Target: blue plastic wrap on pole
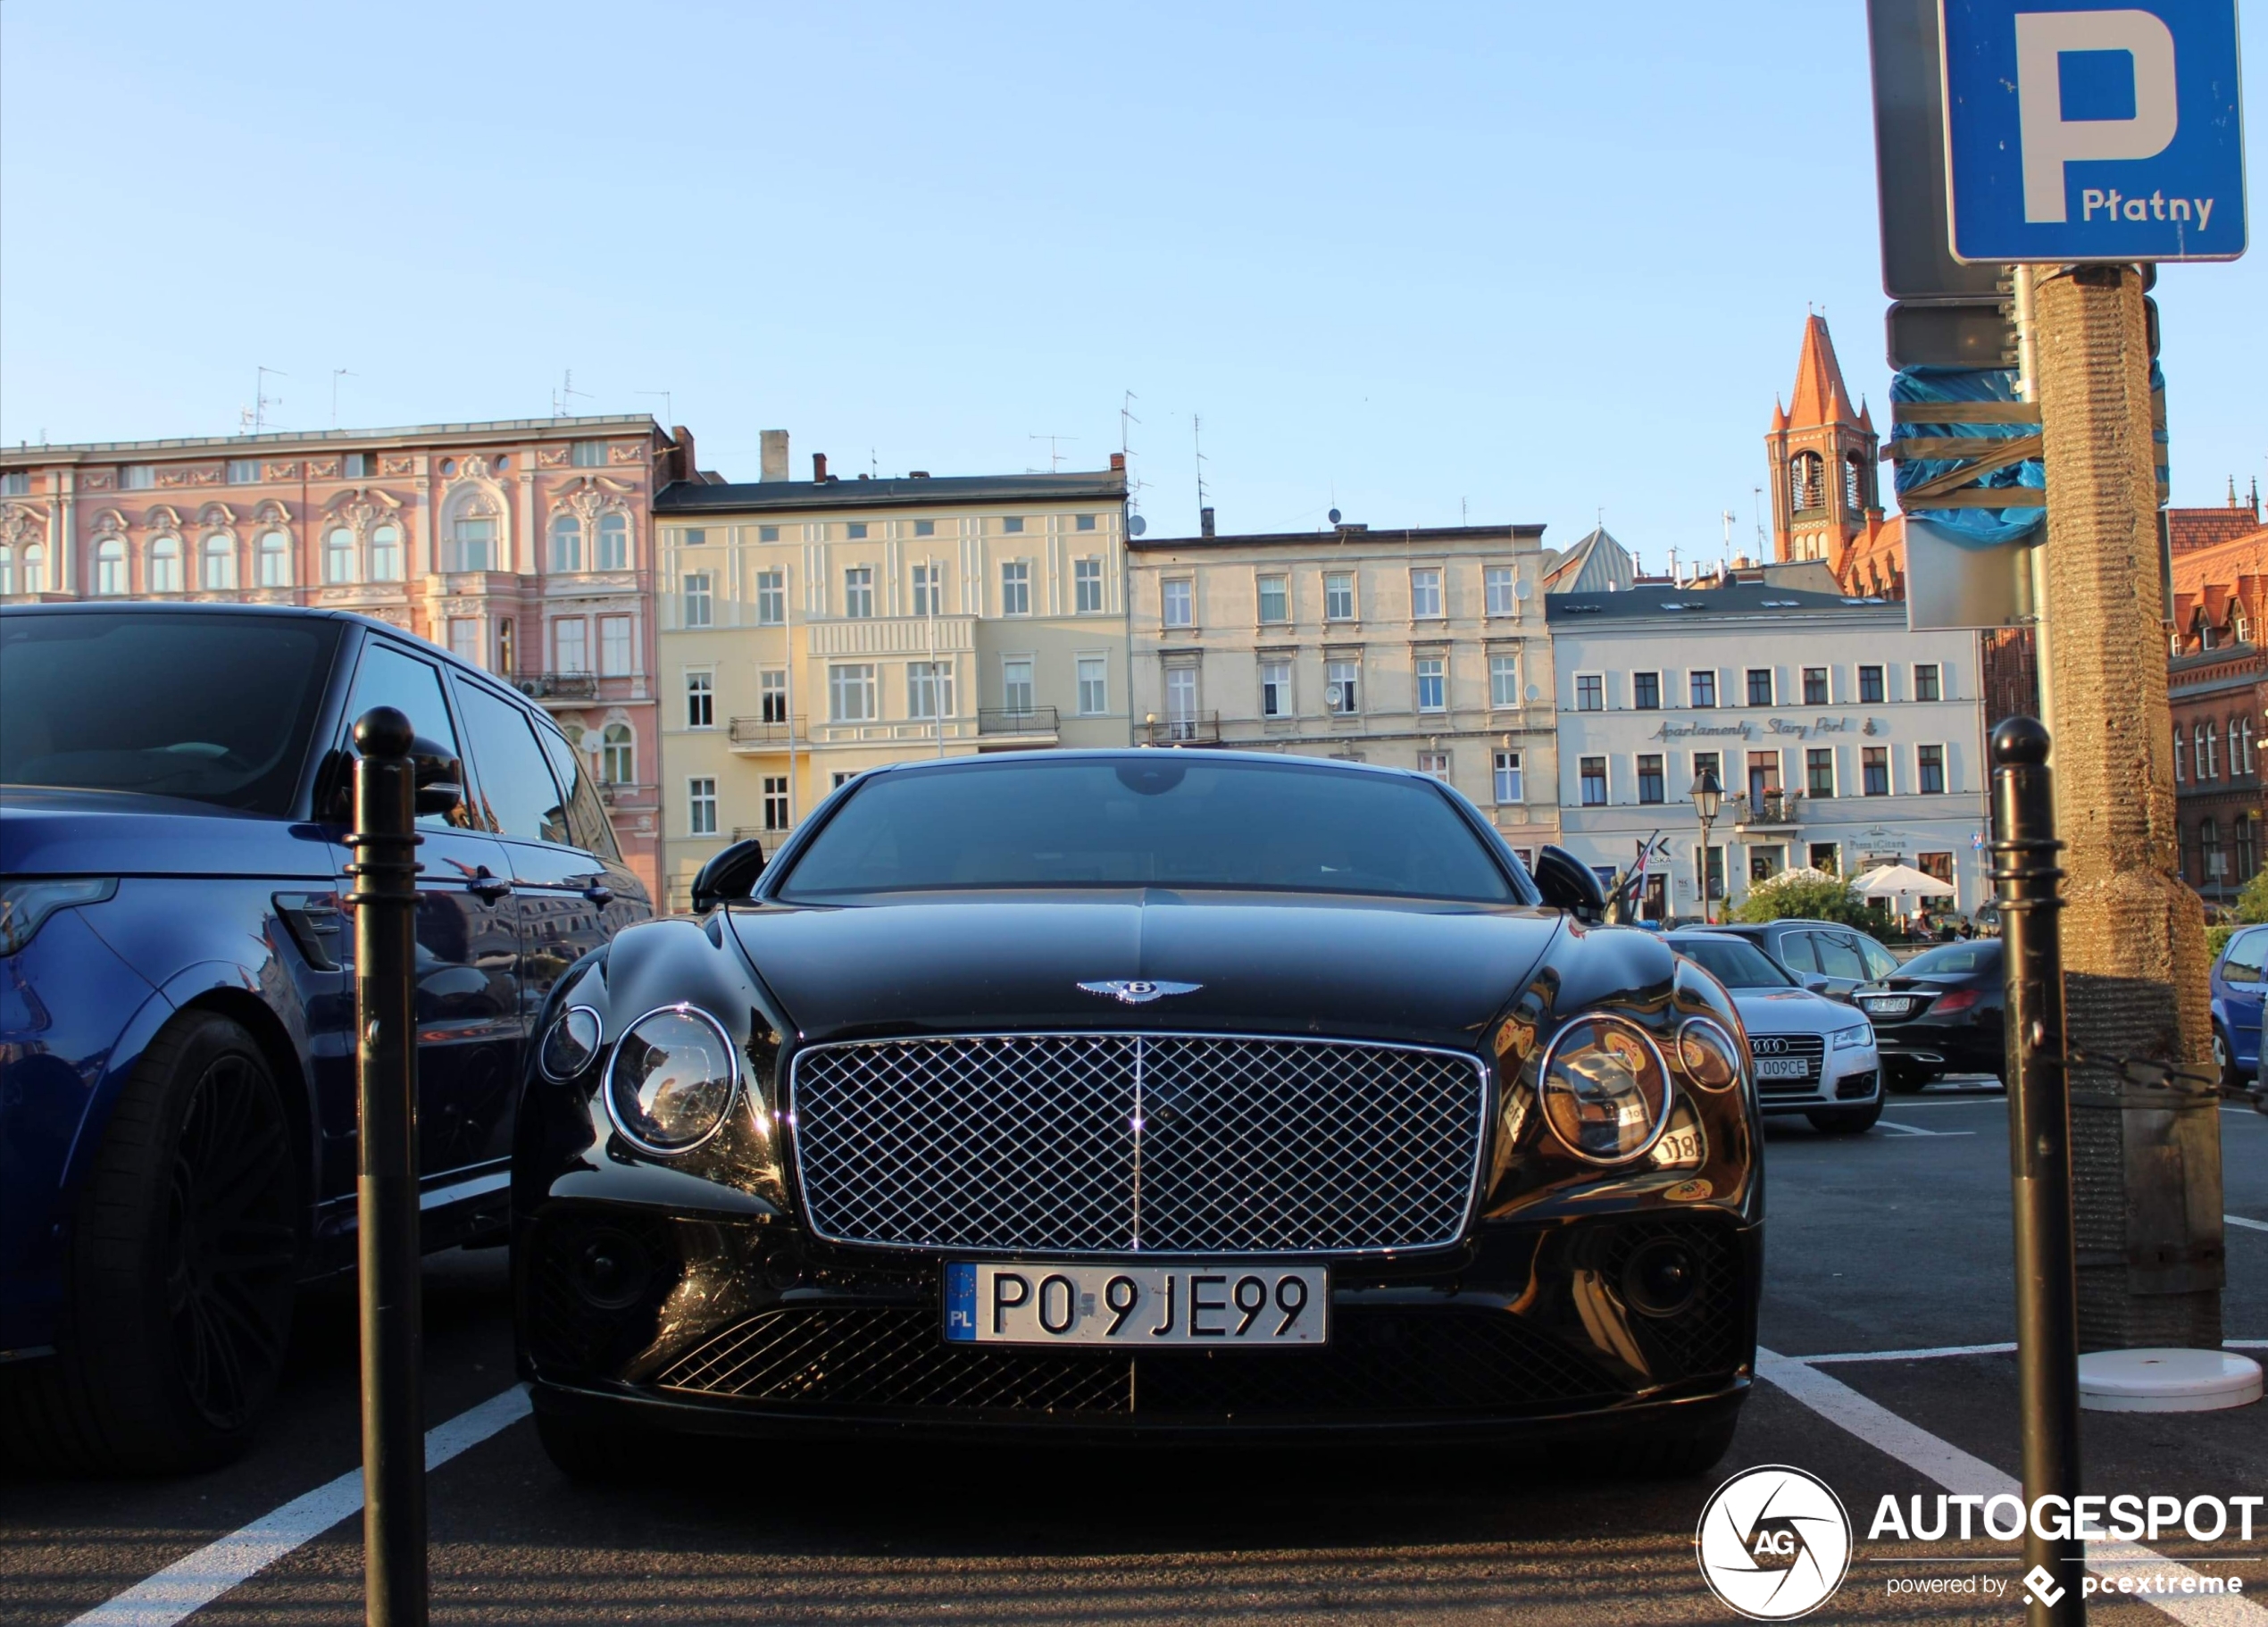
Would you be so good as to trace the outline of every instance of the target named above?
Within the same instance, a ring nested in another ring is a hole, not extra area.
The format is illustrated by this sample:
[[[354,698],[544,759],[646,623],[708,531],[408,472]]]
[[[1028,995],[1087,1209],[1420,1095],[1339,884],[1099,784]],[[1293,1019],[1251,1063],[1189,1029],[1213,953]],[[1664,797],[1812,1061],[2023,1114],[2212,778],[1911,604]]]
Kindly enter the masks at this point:
[[[1892,380],[1892,401],[1903,404],[2013,402],[2019,399],[2014,370],[1916,366],[1900,371]],[[2044,505],[2019,506],[2013,502],[2009,508],[1906,509],[1907,514],[1931,521],[1947,540],[1970,549],[1986,549],[2032,541],[2045,523]],[[2024,425],[1903,421],[1896,424],[1893,443],[1912,438],[1975,438],[1981,443],[2014,438],[2039,431]],[[2045,489],[2044,462],[2029,459],[1984,474],[1975,484],[1986,489],[2010,488],[2012,498],[2022,488]],[[1956,468],[1955,460],[1921,459],[1897,463],[1895,480],[1898,494]],[[1980,445],[1980,455],[1991,449]]]

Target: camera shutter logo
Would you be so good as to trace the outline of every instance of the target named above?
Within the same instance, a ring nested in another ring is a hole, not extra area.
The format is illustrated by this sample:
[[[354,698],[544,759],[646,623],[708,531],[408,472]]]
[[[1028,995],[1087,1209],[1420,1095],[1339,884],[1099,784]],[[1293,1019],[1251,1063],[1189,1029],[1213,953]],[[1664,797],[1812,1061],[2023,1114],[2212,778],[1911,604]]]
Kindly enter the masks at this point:
[[[1831,1488],[1806,1472],[1785,1465],[1765,1465],[1746,1471],[1722,1484],[1705,1504],[1696,1535],[1697,1557],[1705,1581],[1722,1602],[1743,1616],[1760,1621],[1787,1621],[1806,1614],[1830,1598],[1847,1574],[1853,1539],[1848,1514]]]

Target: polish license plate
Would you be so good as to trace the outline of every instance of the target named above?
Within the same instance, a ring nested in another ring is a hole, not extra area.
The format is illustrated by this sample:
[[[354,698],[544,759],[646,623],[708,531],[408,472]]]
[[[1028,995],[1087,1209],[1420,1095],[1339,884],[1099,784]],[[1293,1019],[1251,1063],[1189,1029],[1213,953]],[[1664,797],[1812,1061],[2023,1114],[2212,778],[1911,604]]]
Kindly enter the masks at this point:
[[[1681,1124],[1666,1131],[1656,1143],[1650,1156],[1650,1164],[1658,1168],[1675,1167],[1698,1164],[1702,1161],[1699,1131],[1696,1126]]]
[[[1897,1016],[1905,1015],[1912,1002],[1903,997],[1875,997],[1862,998],[1859,1002],[1860,1008],[1871,1014]]]
[[[1150,1348],[1177,1345],[1270,1347],[1324,1344],[1328,1339],[1329,1281],[1326,1267],[1222,1264],[1180,1266],[1080,1264],[955,1262],[945,1266],[945,1338],[952,1342]]]
[[[1759,1079],[1809,1079],[1810,1064],[1807,1059],[1800,1057],[1764,1057],[1754,1059],[1755,1074]]]

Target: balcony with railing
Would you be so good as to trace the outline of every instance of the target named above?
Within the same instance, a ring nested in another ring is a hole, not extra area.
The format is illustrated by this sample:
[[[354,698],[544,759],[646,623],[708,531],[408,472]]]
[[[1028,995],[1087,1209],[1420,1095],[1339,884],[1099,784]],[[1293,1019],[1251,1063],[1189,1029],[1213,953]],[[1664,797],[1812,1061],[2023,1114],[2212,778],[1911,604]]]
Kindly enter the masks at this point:
[[[604,780],[596,786],[602,802],[611,809],[635,808],[651,808],[658,805],[658,784]]]
[[[731,747],[737,751],[759,752],[769,750],[785,750],[791,743],[806,738],[805,717],[799,714],[789,718],[734,717],[730,720],[729,736]]]
[[[1772,789],[1749,794],[1736,799],[1734,824],[1737,830],[1783,830],[1794,829],[1800,822],[1803,793]]]
[[[980,737],[993,738],[1012,738],[1055,739],[1059,734],[1059,709],[1052,705],[1014,708],[980,708],[978,718]]]
[[[1155,747],[1218,745],[1222,738],[1219,712],[1207,711],[1161,718],[1151,715],[1135,728],[1138,743]]]
[[[561,701],[587,702],[596,699],[598,695],[598,675],[587,672],[548,673],[521,673],[511,680],[524,695],[539,701]]]

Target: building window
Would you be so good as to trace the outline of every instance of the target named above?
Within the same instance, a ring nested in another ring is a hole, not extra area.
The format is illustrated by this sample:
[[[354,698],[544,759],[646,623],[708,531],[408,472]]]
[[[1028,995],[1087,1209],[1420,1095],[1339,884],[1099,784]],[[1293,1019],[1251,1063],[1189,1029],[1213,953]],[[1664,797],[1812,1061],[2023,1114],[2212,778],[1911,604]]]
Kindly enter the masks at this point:
[[[1288,661],[1270,661],[1260,663],[1261,713],[1264,718],[1281,718],[1292,715],[1292,665]]]
[[[1013,713],[1029,713],[1034,710],[1033,660],[1027,656],[1004,658],[1003,663],[1003,705],[1005,709]]]
[[[1325,697],[1327,710],[1340,715],[1355,715],[1359,713],[1359,663],[1353,661],[1332,661],[1326,663],[1325,673],[1326,680]]]
[[[495,568],[496,521],[492,516],[463,515],[456,518],[453,528],[449,558],[444,564],[445,571],[458,572],[485,572]]]
[[[554,671],[561,673],[582,673],[588,672],[588,622],[582,618],[561,619],[554,623]]]
[[[1802,670],[1804,704],[1807,705],[1824,705],[1829,704],[1828,672],[1824,667],[1808,667]]]
[[[229,590],[237,588],[237,563],[233,538],[222,534],[213,534],[204,539],[202,551],[203,560],[200,580],[202,587],[207,590]]]
[[[1818,454],[1807,451],[1797,454],[1789,460],[1789,475],[1792,507],[1798,513],[1823,508],[1825,505],[1823,471],[1823,461]]]
[[[606,724],[602,733],[600,772],[603,780],[610,784],[625,785],[636,783],[636,753],[633,732],[627,723],[618,722]]]
[[[95,548],[95,592],[99,593],[124,593],[126,589],[126,544],[113,536],[100,544]]]
[[[2259,815],[2247,813],[2238,815],[2234,822],[2234,853],[2236,867],[2235,880],[2241,884],[2251,880],[2256,869]]]
[[[846,528],[847,540],[863,540],[868,538],[868,522],[847,522]]]
[[[1719,752],[1694,752],[1692,758],[1694,775],[1697,781],[1705,774],[1716,780],[1721,789],[1724,789],[1721,757]]]
[[[11,596],[14,591],[14,555],[13,547],[4,544],[0,544],[0,597]]]
[[[1084,716],[1097,716],[1106,714],[1109,709],[1106,657],[1098,655],[1078,657],[1076,669],[1079,713]]]
[[[1028,562],[1013,561],[1004,563],[1001,568],[1002,586],[1001,614],[1010,616],[1021,616],[1030,614],[1030,565]]]
[[[288,588],[291,586],[291,539],[280,531],[262,531],[260,535],[260,585],[263,588]]]
[[[873,572],[871,567],[854,567],[845,570],[845,615],[852,619],[869,619],[874,615]]]
[[[1954,883],[1953,855],[1950,851],[1920,852],[1916,857],[1917,867],[1934,879],[1950,885]]]
[[[876,703],[876,668],[871,664],[830,664],[829,671],[830,719],[836,722],[860,722],[871,721],[878,715]]]
[[[1806,794],[1815,798],[1832,798],[1835,795],[1834,754],[1832,748],[1807,748],[1806,753]]]
[[[375,478],[379,471],[377,455],[366,452],[345,454],[343,463],[344,478],[353,480]],[[499,456],[496,466],[500,471],[506,466],[504,458]]]
[[[760,721],[768,724],[787,723],[788,716],[788,673],[785,669],[767,669],[759,674],[760,701]]]
[[[28,471],[0,471],[0,496],[25,496],[30,493],[30,477]]]
[[[1807,864],[1810,868],[1829,875],[1838,875],[1841,872],[1839,844],[1831,842],[1809,844]]]
[[[1698,847],[1695,849],[1696,868],[1703,872],[1705,897],[1711,900],[1722,900],[1725,893],[1725,850],[1721,845],[1712,845],[1705,850],[1705,856]]]
[[[1517,602],[1515,595],[1515,573],[1511,567],[1488,567],[1484,572],[1486,613],[1492,618],[1517,615]]]
[[[571,443],[570,450],[571,465],[576,467],[604,467],[607,461],[607,443],[602,440],[581,440]]]
[[[376,581],[396,581],[403,579],[403,563],[400,530],[393,525],[380,525],[372,530],[370,546],[370,580]]]
[[[1749,669],[1747,672],[1747,705],[1768,707],[1773,704],[1773,676],[1772,669]]]
[[[688,833],[693,836],[714,835],[717,830],[717,802],[714,778],[695,778],[688,780]]]
[[[2254,770],[2254,731],[2248,717],[2231,722],[2230,731],[2232,775],[2252,776]]]
[[[1776,797],[1781,790],[1780,753],[1774,751],[1753,751],[1747,754],[1747,789],[1752,809],[1768,797]]]
[[[2177,782],[2186,781],[2187,732],[2177,724],[2173,731],[2174,765],[2174,776]]]
[[[1438,751],[1422,751],[1417,754],[1417,767],[1419,772],[1447,781],[1451,778],[1450,753]]]
[[[1655,672],[1638,672],[1632,674],[1632,704],[1635,710],[1655,710],[1661,707],[1661,674]]]
[[[1441,573],[1438,569],[1419,569],[1411,572],[1412,615],[1413,619],[1438,619],[1443,615],[1443,603]]]
[[[1281,576],[1263,576],[1257,579],[1258,618],[1261,623],[1283,623],[1289,622],[1288,579]]]
[[[1580,712],[1597,712],[1604,710],[1603,674],[1577,674],[1576,680],[1576,709]]]
[[[1193,601],[1193,582],[1186,579],[1171,579],[1162,582],[1163,623],[1165,627],[1186,628],[1194,625]]]
[[[551,549],[550,570],[555,572],[580,572],[583,568],[583,533],[580,520],[573,514],[562,514],[555,517],[551,527]]]
[[[182,578],[179,538],[169,536],[157,538],[151,545],[147,561],[147,591],[154,593],[171,593],[182,590]],[[2232,764],[2234,751],[2234,733],[2232,729]]]
[[[447,622],[448,647],[459,659],[476,666],[485,666],[485,634],[482,622],[478,618],[451,618]]]
[[[1641,805],[1664,805],[1666,789],[1663,756],[1657,754],[1640,754],[1637,759],[1638,800]]]
[[[43,545],[35,543],[26,546],[23,555],[22,592],[28,595],[39,595],[48,590],[45,568],[45,549]]]
[[[1167,668],[1164,675],[1169,730],[1169,738],[1178,740],[1196,738],[1198,706],[1198,672],[1194,666]]]
[[[1415,662],[1416,703],[1419,712],[1440,712],[1446,710],[1446,690],[1445,659],[1440,657],[1422,657]]]
[[[757,572],[755,579],[757,622],[762,625],[781,625],[786,618],[785,572],[780,569]]]
[[[1523,800],[1522,752],[1505,750],[1493,753],[1494,800],[1497,805],[1518,804]]]
[[[1882,704],[1885,700],[1884,668],[1879,665],[1863,665],[1858,668],[1859,682],[1859,699],[1862,704]]]
[[[943,613],[941,596],[938,590],[941,568],[930,562],[913,565],[911,572],[913,603],[913,615],[924,617]]]
[[[706,628],[713,625],[713,590],[711,575],[705,572],[685,574],[682,579],[682,625],[688,629]]]
[[[1516,707],[1521,705],[1519,657],[1513,655],[1492,655],[1489,658],[1490,688],[1490,705],[1498,709]]]
[[[1947,791],[1946,749],[1943,745],[1921,745],[1917,748],[1918,788],[1921,794],[1943,794]]]
[[[2201,780],[2216,780],[2220,778],[2219,730],[2216,723],[2207,722],[2202,726],[2202,745],[2199,757]]]
[[[228,483],[234,485],[258,483],[260,480],[260,464],[257,459],[231,459],[227,462],[226,477]]]
[[[1074,560],[1074,602],[1076,613],[1095,613],[1104,610],[1104,592],[1102,560],[1089,557]]]
[[[1605,805],[1608,799],[1606,758],[1603,756],[1584,756],[1580,759],[1580,803],[1586,806]]]
[[[763,829],[769,832],[787,830],[789,824],[788,779],[784,776],[763,776],[762,784]]]
[[[627,676],[634,672],[632,639],[633,619],[626,615],[613,615],[599,618],[600,655],[600,674],[606,676]]]
[[[780,538],[780,527],[776,524],[760,524],[757,528],[757,540],[761,543],[777,543]],[[919,531],[917,526],[917,534],[927,534]]]
[[[1007,534],[1021,534],[1026,527],[1023,516],[1005,516],[1003,521],[1003,531]]]
[[[1890,795],[1889,749],[1882,747],[1870,747],[1862,748],[1863,794],[1868,797]]]
[[[120,471],[119,486],[121,489],[131,490],[149,489],[154,486],[154,468],[150,464],[123,466]]]
[[[1354,577],[1350,574],[1330,574],[1325,577],[1325,620],[1330,621],[1352,621],[1355,615]]]
[[[1097,529],[1097,516],[1093,513],[1081,513],[1075,516],[1075,530],[1080,531],[1092,531]]]
[[[952,716],[955,711],[953,689],[954,666],[949,663],[910,663],[907,669],[909,716],[916,719],[933,720]]]
[[[1936,663],[1917,663],[1914,669],[1914,699],[1918,702],[1934,702],[1941,699],[1940,682],[1940,667]]]
[[[1714,708],[1717,704],[1716,672],[1713,671],[1693,671],[1688,677],[1690,706],[1696,708]]]
[[[600,515],[597,523],[594,568],[600,571],[621,571],[629,568],[629,521],[623,513],[607,513]]]
[[[686,674],[686,721],[688,729],[709,729],[714,726],[713,697],[713,674],[706,672],[697,672]]]
[[[324,580],[329,583],[346,583],[354,580],[354,539],[352,530],[344,527],[332,528],[326,535],[324,551]]]

